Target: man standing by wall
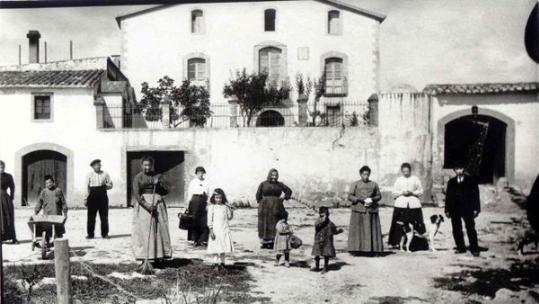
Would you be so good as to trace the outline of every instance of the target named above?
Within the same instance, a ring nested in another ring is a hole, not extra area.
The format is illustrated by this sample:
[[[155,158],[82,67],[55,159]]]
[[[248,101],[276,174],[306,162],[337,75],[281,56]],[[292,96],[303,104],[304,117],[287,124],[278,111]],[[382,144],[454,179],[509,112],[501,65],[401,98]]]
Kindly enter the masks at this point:
[[[112,182],[108,174],[101,170],[101,162],[99,159],[95,159],[89,164],[93,168],[93,172],[89,173],[86,180],[87,190],[88,188],[85,204],[88,210],[87,217],[87,239],[93,239],[97,212],[99,212],[101,227],[101,234],[103,238],[109,238],[108,234],[109,232],[108,215],[109,203],[107,194],[107,190],[112,189]]]
[[[462,220],[464,221],[469,242],[469,247],[473,256],[479,256],[479,249],[477,235],[475,228],[475,218],[480,214],[480,197],[478,184],[472,178],[464,173],[465,170],[463,164],[457,164],[454,169],[456,176],[450,179],[447,184],[445,210],[446,216],[451,218],[453,234],[456,246],[456,254],[465,253],[466,250],[462,228]]]

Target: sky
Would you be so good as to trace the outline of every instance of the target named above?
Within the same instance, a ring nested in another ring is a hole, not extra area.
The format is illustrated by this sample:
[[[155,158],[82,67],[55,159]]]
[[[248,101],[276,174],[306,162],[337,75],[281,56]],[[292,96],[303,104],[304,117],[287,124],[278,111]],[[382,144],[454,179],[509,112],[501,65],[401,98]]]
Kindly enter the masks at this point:
[[[381,90],[386,91],[405,85],[412,86],[420,90],[429,83],[461,83],[539,81],[539,67],[527,56],[523,42],[526,21],[537,0],[355,0],[342,0],[364,8],[388,15],[380,29]],[[120,53],[120,32],[114,17],[147,8],[151,6],[109,6],[101,7],[26,9],[0,9],[0,65],[18,64],[18,44],[22,46],[23,63],[28,61],[28,45],[26,34],[31,29],[39,30],[42,36],[41,41],[47,41],[48,61],[64,60],[69,58],[69,40],[74,40],[74,58],[105,56]]]

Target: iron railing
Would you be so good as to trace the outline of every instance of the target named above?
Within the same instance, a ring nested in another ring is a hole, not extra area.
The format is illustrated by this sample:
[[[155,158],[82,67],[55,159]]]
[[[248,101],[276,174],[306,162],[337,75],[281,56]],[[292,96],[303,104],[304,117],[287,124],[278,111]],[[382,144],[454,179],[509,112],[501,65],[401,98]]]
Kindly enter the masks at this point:
[[[191,115],[182,109],[172,107],[168,110],[161,108],[153,110],[140,109],[136,105],[126,106],[104,106],[103,113],[103,128],[111,129],[128,128],[147,128],[154,129],[199,127],[214,128],[247,127],[290,127],[294,126],[317,127],[338,127],[342,126],[357,127],[369,125],[369,105],[367,101],[352,102],[348,101],[333,101],[326,100],[315,103],[309,102],[304,110],[297,104],[290,106],[268,107],[252,115],[250,119],[246,113],[239,106],[233,107],[227,104],[214,104],[210,106],[210,115],[206,116],[198,115]],[[169,112],[169,119],[162,119]]]

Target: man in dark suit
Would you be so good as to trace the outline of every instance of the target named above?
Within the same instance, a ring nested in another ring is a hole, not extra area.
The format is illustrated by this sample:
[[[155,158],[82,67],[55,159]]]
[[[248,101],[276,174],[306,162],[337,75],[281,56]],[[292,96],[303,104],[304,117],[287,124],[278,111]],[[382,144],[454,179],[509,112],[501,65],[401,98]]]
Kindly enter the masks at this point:
[[[451,218],[453,234],[456,246],[456,253],[465,253],[466,251],[462,227],[462,220],[464,221],[469,242],[469,247],[473,256],[479,256],[479,249],[477,237],[477,233],[475,229],[475,218],[480,214],[480,197],[478,184],[472,178],[464,173],[464,166],[461,164],[457,164],[454,169],[456,176],[449,180],[447,185],[445,207],[445,212],[447,217]]]

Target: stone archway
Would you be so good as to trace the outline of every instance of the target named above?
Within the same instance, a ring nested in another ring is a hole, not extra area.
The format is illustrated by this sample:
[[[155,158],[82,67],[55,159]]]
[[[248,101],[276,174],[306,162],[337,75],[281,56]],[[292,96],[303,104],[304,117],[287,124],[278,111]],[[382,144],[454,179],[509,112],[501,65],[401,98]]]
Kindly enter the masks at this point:
[[[281,127],[285,125],[285,120],[283,115],[277,111],[273,110],[268,110],[261,112],[257,117],[256,122],[256,126],[259,127]]]
[[[61,170],[60,175],[64,181],[59,182],[65,190],[65,195],[67,199],[72,196],[74,189],[74,181],[73,177],[74,169],[74,155],[72,151],[62,146],[51,143],[37,143],[25,147],[19,150],[15,154],[15,175],[17,186],[20,190],[16,192],[15,200],[19,202],[23,206],[27,203],[28,193],[22,193],[27,190],[28,176],[28,170],[30,166],[43,161],[48,161],[52,164],[43,164],[43,166],[52,166],[51,170]],[[43,172],[48,174],[54,172],[48,172],[46,168]]]
[[[446,144],[455,142],[455,134],[458,138],[458,132],[464,128],[469,131],[461,132],[463,143],[474,133],[473,128],[466,128],[466,123],[474,120],[488,122],[492,131],[498,134],[487,134],[486,140],[497,141],[499,142],[486,142],[487,145],[497,146],[495,144],[504,145],[498,147],[498,151],[500,155],[491,157],[498,158],[492,164],[492,166],[499,166],[501,161],[503,161],[503,168],[487,168],[483,170],[493,170],[494,174],[493,183],[499,176],[495,176],[502,174],[510,181],[514,180],[515,156],[515,123],[513,119],[504,114],[490,109],[478,108],[477,114],[472,115],[469,109],[457,111],[449,114],[445,116],[438,121],[437,136],[437,142],[438,160],[440,169],[450,169],[452,161],[457,159],[453,156],[446,155],[446,153],[458,153],[459,148],[449,147]],[[488,182],[484,175],[482,178],[483,182]]]

